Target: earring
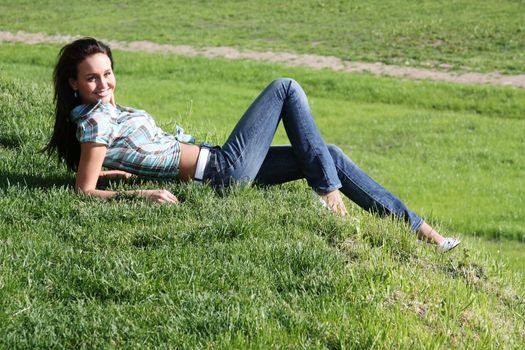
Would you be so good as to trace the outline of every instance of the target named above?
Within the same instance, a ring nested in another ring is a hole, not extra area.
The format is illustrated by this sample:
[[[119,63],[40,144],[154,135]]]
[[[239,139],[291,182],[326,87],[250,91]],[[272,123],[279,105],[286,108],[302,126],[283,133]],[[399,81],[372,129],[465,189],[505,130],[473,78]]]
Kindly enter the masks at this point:
[[[78,98],[78,93],[76,89],[74,92],[74,97],[77,98]]]

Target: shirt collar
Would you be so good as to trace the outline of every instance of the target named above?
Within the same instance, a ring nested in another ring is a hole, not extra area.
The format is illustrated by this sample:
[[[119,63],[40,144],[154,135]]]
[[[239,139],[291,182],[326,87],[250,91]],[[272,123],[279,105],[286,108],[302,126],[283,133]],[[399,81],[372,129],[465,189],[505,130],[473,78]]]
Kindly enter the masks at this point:
[[[116,107],[109,103],[104,103],[100,98],[97,103],[91,104],[82,104],[75,107],[70,113],[70,117],[72,121],[76,121],[80,119],[98,109],[102,111],[109,110],[118,110],[119,106]]]

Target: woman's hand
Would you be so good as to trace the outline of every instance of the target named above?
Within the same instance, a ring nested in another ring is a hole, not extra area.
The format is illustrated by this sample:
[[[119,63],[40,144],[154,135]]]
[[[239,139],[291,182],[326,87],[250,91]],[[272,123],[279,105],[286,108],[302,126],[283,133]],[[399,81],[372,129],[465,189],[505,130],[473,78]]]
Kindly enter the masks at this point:
[[[142,190],[138,191],[141,196],[143,196],[156,203],[178,203],[178,201],[177,197],[170,192],[166,190]]]
[[[348,214],[346,207],[341,197],[339,189],[334,191],[326,193],[319,193],[322,200],[331,211],[342,216],[347,216]]]

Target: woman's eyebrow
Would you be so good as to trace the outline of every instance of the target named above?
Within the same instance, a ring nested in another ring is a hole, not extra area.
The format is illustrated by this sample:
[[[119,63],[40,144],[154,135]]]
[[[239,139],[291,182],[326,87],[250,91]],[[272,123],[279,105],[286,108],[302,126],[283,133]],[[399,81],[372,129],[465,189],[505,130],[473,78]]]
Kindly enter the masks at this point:
[[[96,72],[88,72],[90,73],[85,73],[84,76],[87,77],[100,75]],[[104,71],[105,74],[107,71]]]

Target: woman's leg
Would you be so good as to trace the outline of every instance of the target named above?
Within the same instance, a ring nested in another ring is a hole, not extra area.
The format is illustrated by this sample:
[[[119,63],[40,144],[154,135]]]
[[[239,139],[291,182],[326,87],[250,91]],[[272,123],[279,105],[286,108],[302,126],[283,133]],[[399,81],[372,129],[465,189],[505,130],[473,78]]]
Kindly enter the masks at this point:
[[[350,199],[364,209],[382,215],[392,215],[401,219],[408,223],[413,231],[417,232],[418,238],[440,244],[446,239],[410,210],[406,206],[403,202],[371,178],[345,155],[340,148],[334,145],[326,145],[334,162],[342,185],[341,191]],[[272,146],[269,151],[256,178],[257,182],[264,185],[275,185],[299,179],[304,177],[292,148],[288,146]]]
[[[272,82],[257,98],[245,113],[219,152],[222,169],[218,170],[221,175],[222,184],[215,183],[216,186],[227,185],[233,182],[248,182],[254,180],[263,162],[266,157],[278,125],[281,119],[290,141],[293,152],[298,162],[299,168],[311,187],[320,192],[332,192],[341,186],[333,160],[316,126],[307,101],[306,95],[297,82],[291,79],[279,79]]]
[[[410,226],[413,231],[417,231],[424,221],[413,212],[400,200],[396,196],[379,184],[361,169],[338,147],[334,145],[327,146],[337,168],[339,178],[343,185],[341,189],[342,193],[360,206],[366,210],[376,212],[383,216],[392,215],[400,218],[406,221]]]
[[[400,200],[378,184],[359,168],[338,148],[333,146],[328,149],[315,124],[304,92],[297,82],[291,79],[279,79],[272,82],[255,100],[238,123],[221,150],[217,154],[221,157],[214,172],[220,176],[214,178],[214,186],[228,185],[234,182],[248,182],[255,179],[267,157],[276,130],[281,118],[291,144],[291,149],[301,173],[315,191],[329,195],[335,194],[336,201],[338,196],[337,189],[342,187],[342,192],[363,208],[383,214],[393,215],[401,218],[408,222],[414,231],[420,231],[420,227],[426,227],[422,219],[408,209]],[[267,183],[273,183],[278,179],[266,176]],[[340,205],[344,208],[344,204],[336,202],[333,208]],[[420,232],[425,237],[429,237],[426,233]],[[269,170],[265,168],[264,174]]]
[[[342,184],[340,191],[346,196],[365,210],[378,213],[383,216],[388,215],[392,215],[401,218],[411,225],[412,230],[417,231],[424,221],[407,208],[403,202],[371,178],[361,169],[356,165],[343,153],[341,149],[333,145],[326,145],[334,162],[337,171],[338,177]],[[266,158],[263,163],[259,173],[256,178],[257,182],[266,185],[272,185],[295,180],[304,177],[297,159],[293,150],[290,146],[276,146],[271,147]]]

